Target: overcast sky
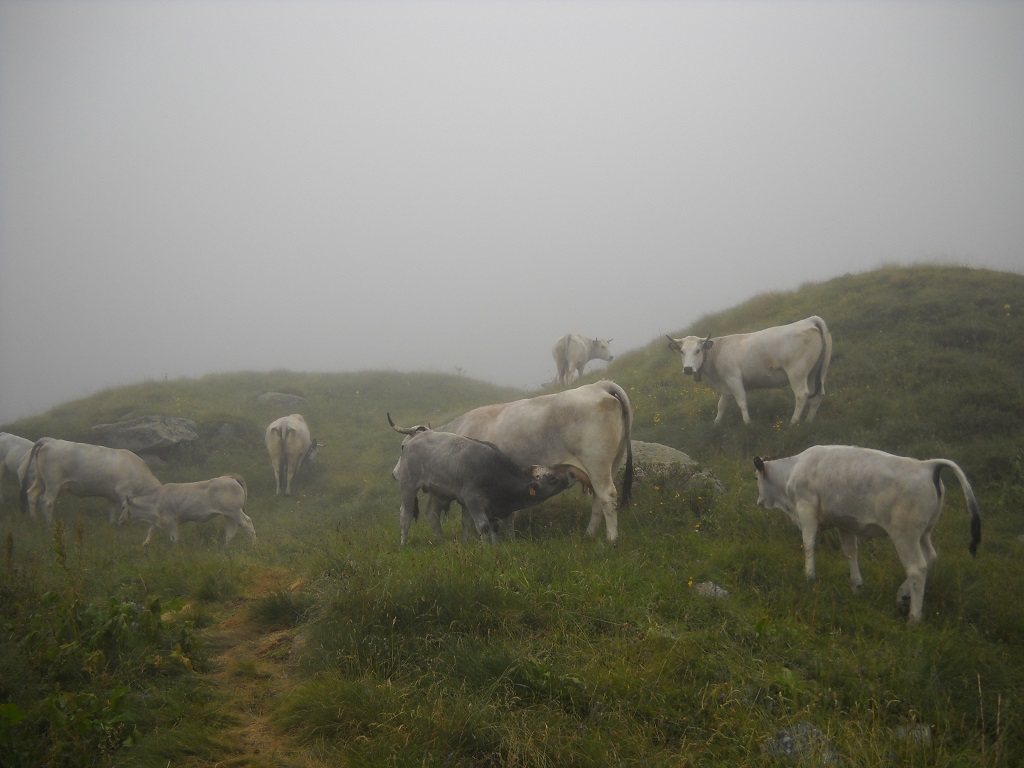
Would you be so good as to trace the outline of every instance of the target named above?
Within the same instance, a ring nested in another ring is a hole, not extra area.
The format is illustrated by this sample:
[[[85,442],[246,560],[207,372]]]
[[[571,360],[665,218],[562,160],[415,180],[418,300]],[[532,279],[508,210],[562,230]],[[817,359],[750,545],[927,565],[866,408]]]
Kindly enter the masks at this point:
[[[568,330],[608,339],[618,354],[755,295],[892,264],[931,261],[1024,272],[1024,2],[412,2],[0,0],[0,424],[112,385],[236,370],[454,370],[497,383],[533,388],[554,378],[553,341]]]

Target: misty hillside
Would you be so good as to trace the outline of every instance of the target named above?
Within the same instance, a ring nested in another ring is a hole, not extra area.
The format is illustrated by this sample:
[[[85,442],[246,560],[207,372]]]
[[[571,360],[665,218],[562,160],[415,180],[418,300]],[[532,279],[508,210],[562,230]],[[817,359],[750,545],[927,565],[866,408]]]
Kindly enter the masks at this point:
[[[110,389],[3,428],[26,437],[82,438],[93,425],[155,414],[193,419],[200,439],[164,455],[153,471],[164,482],[200,480],[231,471],[245,476],[258,542],[217,546],[218,523],[185,526],[177,549],[161,536],[144,554],[142,526],[106,526],[97,501],[62,497],[55,532],[21,516],[8,488],[0,517],[7,564],[0,563],[0,724],[0,762],[13,765],[110,765],[227,764],[305,766],[431,764],[441,754],[450,765],[787,765],[770,746],[784,728],[810,729],[849,764],[1013,766],[1024,756],[1024,613],[1004,596],[1024,592],[1024,275],[928,265],[873,271],[759,296],[683,328],[651,328],[651,341],[583,379],[612,378],[628,391],[635,413],[632,437],[688,452],[721,479],[725,492],[686,491],[638,481],[632,503],[619,514],[619,546],[583,535],[590,504],[575,489],[532,510],[502,546],[458,546],[459,520],[445,521],[446,542],[435,543],[424,520],[414,525],[409,546],[398,547],[398,491],[390,475],[402,443],[386,422],[440,424],[472,407],[533,394],[448,374],[380,372],[326,374],[279,371],[215,375]],[[752,456],[785,456],[827,442],[855,444],[923,458],[948,457],[964,467],[980,502],[984,533],[977,558],[970,558],[963,495],[954,481],[935,538],[940,557],[928,575],[923,622],[910,630],[892,600],[903,575],[890,541],[876,539],[861,545],[864,589],[853,594],[835,537],[821,536],[817,583],[805,583],[799,533],[780,513],[757,508]],[[835,341],[825,398],[815,422],[789,426],[794,400],[789,389],[750,393],[751,426],[743,425],[735,404],[714,427],[718,394],[684,376],[663,335],[722,335],[787,323],[814,314],[825,318]],[[277,497],[263,438],[267,423],[291,410],[262,406],[256,398],[269,390],[308,398],[300,409],[323,448],[318,461],[295,476],[292,498]],[[706,580],[729,592],[727,601],[702,597],[693,587]],[[142,605],[149,622],[129,640],[114,630],[138,621]]]
[[[653,340],[646,348],[618,354],[617,360],[582,381],[610,378],[627,388],[636,412],[634,436],[667,444],[698,456],[708,456],[742,421],[732,404],[720,431],[711,428],[718,396],[708,387],[683,376],[677,356],[668,350],[663,334],[723,335],[787,323],[816,313],[826,319],[835,341],[824,403],[816,423],[789,429],[793,395],[788,389],[755,392],[749,396],[753,424],[747,435],[770,443],[763,451],[779,453],[816,442],[866,445],[906,455],[953,455],[980,478],[994,483],[1011,471],[1024,439],[1024,275],[945,266],[920,266],[909,268],[889,268],[803,286],[791,292],[762,294],[736,307],[700,319],[689,328],[651,329]],[[38,416],[5,425],[4,429],[33,439],[45,435],[77,439],[92,425],[152,414],[192,418],[205,438],[187,454],[189,464],[220,450],[216,433],[224,423],[239,427],[247,444],[260,452],[264,428],[278,413],[255,402],[258,394],[270,390],[299,394],[311,401],[304,413],[321,441],[329,443],[325,469],[363,467],[369,459],[365,449],[394,451],[394,436],[385,428],[388,409],[400,423],[430,421],[436,425],[475,405],[513,399],[530,394],[451,375],[373,372],[323,374],[277,371],[268,373],[228,374],[110,389]],[[264,475],[262,455],[252,468]]]

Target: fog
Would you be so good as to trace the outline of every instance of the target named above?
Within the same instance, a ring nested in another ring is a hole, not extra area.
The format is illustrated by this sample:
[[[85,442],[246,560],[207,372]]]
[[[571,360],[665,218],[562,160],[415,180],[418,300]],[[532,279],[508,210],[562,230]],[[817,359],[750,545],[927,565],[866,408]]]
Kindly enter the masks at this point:
[[[0,422],[7,422],[113,385],[239,370],[354,371],[368,369],[453,372],[528,389],[553,379],[552,344],[568,330],[612,339],[620,354],[758,294],[888,265],[927,261],[1022,272],[1024,260],[1024,4],[1013,2],[498,2],[0,1]]]

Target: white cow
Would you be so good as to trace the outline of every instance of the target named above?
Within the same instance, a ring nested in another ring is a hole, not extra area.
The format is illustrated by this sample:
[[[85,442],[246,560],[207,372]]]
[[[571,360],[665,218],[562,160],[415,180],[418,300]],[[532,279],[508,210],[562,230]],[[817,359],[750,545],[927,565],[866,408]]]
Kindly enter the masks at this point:
[[[30,515],[36,516],[41,496],[44,516],[48,523],[52,521],[53,505],[64,490],[80,497],[103,497],[111,502],[109,514],[112,523],[118,509],[127,495],[143,493],[158,487],[160,483],[143,460],[131,451],[43,437],[34,444],[29,454],[28,470],[23,481],[23,500]]]
[[[589,361],[597,359],[609,362],[613,360],[609,345],[612,339],[590,339],[578,333],[569,333],[558,339],[553,348],[552,352],[557,368],[556,382],[567,387],[572,379],[574,371],[577,378],[582,377],[585,366]]]
[[[587,533],[594,536],[603,518],[608,541],[614,543],[618,539],[617,508],[629,502],[632,487],[633,469],[630,433],[632,417],[630,402],[626,392],[613,381],[602,381],[562,392],[477,408],[458,417],[437,429],[492,443],[519,465],[565,466],[574,470],[574,477],[594,496]],[[431,494],[424,512],[436,532],[441,530],[440,514],[451,502]],[[625,466],[622,494],[618,496],[613,477],[624,460]],[[468,516],[464,513],[464,529],[470,524]]]
[[[151,525],[142,546],[147,547],[156,528],[166,531],[174,545],[178,540],[178,526],[183,523],[205,522],[219,515],[225,518],[225,547],[232,540],[240,524],[256,542],[256,535],[251,518],[246,514],[247,490],[244,479],[235,473],[208,480],[188,483],[170,483],[162,485],[148,492],[127,496],[122,504],[120,524],[136,518]]]
[[[19,469],[30,452],[33,446],[33,441],[7,432],[0,432],[0,501],[3,496],[3,484],[4,476],[9,473],[18,478],[18,486],[20,490],[23,477],[19,473]]]
[[[941,515],[944,493],[939,471],[948,467],[961,483],[971,520],[970,553],[975,555],[981,536],[979,509],[971,486],[958,464],[946,459],[920,460],[892,455],[878,450],[847,446],[814,446],[797,455],[777,460],[754,459],[758,486],[758,505],[784,511],[801,530],[805,555],[805,572],[808,579],[815,579],[815,548],[818,530],[835,526],[839,531],[842,551],[848,560],[852,587],[857,591],[863,584],[857,559],[857,538],[889,535],[908,576],[896,593],[898,607],[905,609],[909,600],[909,623],[920,621],[927,571],[937,556],[930,537]]]
[[[720,423],[730,398],[736,400],[746,424],[750,423],[746,394],[747,390],[791,386],[795,396],[795,407],[790,423],[797,424],[809,398],[807,421],[813,420],[821,404],[825,381],[832,353],[832,338],[824,320],[816,315],[788,325],[768,328],[755,332],[702,339],[694,335],[676,339],[669,336],[669,348],[680,354],[684,375],[693,375],[695,381],[703,380],[720,395],[715,423]]]
[[[312,462],[316,459],[319,449],[322,445],[310,437],[310,432],[304,418],[298,413],[276,419],[268,426],[265,436],[265,444],[271,459],[276,485],[276,494],[280,496],[282,481],[285,485],[285,495],[290,495],[290,488],[293,477],[307,458]]]

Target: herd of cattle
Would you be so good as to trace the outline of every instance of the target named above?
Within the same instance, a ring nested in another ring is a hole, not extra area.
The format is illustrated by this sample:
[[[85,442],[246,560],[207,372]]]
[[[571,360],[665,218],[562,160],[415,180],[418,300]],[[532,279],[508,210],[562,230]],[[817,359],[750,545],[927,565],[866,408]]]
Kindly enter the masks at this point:
[[[411,524],[419,515],[419,493],[426,494],[425,514],[436,535],[442,537],[441,516],[456,500],[463,509],[463,541],[476,533],[497,542],[497,529],[519,511],[549,498],[578,483],[593,498],[587,534],[595,535],[603,519],[609,543],[618,541],[617,510],[631,499],[633,476],[631,439],[632,411],[627,393],[613,381],[605,380],[550,394],[476,408],[439,427],[397,425],[388,413],[388,424],[405,437],[392,475],[399,484],[401,541],[406,544]],[[980,543],[980,516],[972,487],[960,467],[948,459],[917,460],[852,446],[815,446],[795,456],[774,460],[754,458],[759,505],[785,511],[802,532],[807,579],[815,578],[814,556],[818,530],[836,526],[855,591],[863,584],[857,560],[857,538],[889,535],[908,576],[897,592],[897,602],[913,623],[920,620],[927,571],[937,557],[931,539],[945,496],[940,470],[952,470],[963,488],[971,520],[971,555]],[[23,508],[34,518],[41,509],[48,524],[52,519],[53,505],[62,492],[109,499],[111,521],[141,520],[149,525],[145,546],[158,528],[177,541],[179,524],[225,517],[225,545],[241,525],[255,542],[256,533],[246,510],[247,490],[244,478],[233,474],[198,482],[161,484],[143,460],[130,451],[45,437],[35,442],[0,432],[0,494],[5,471],[18,477]],[[669,338],[669,348],[680,355],[684,374],[705,382],[720,395],[715,423],[720,422],[730,400],[737,402],[744,422],[750,424],[746,390],[790,386],[796,400],[791,422],[814,418],[823,398],[833,342],[824,319],[814,316],[788,325],[730,336]],[[293,478],[305,460],[314,460],[320,447],[300,414],[293,414],[271,422],[264,435],[278,494],[290,495]],[[608,341],[568,333],[554,346],[558,383],[567,387],[591,359],[612,360]],[[622,493],[617,492],[614,477],[624,465]]]

